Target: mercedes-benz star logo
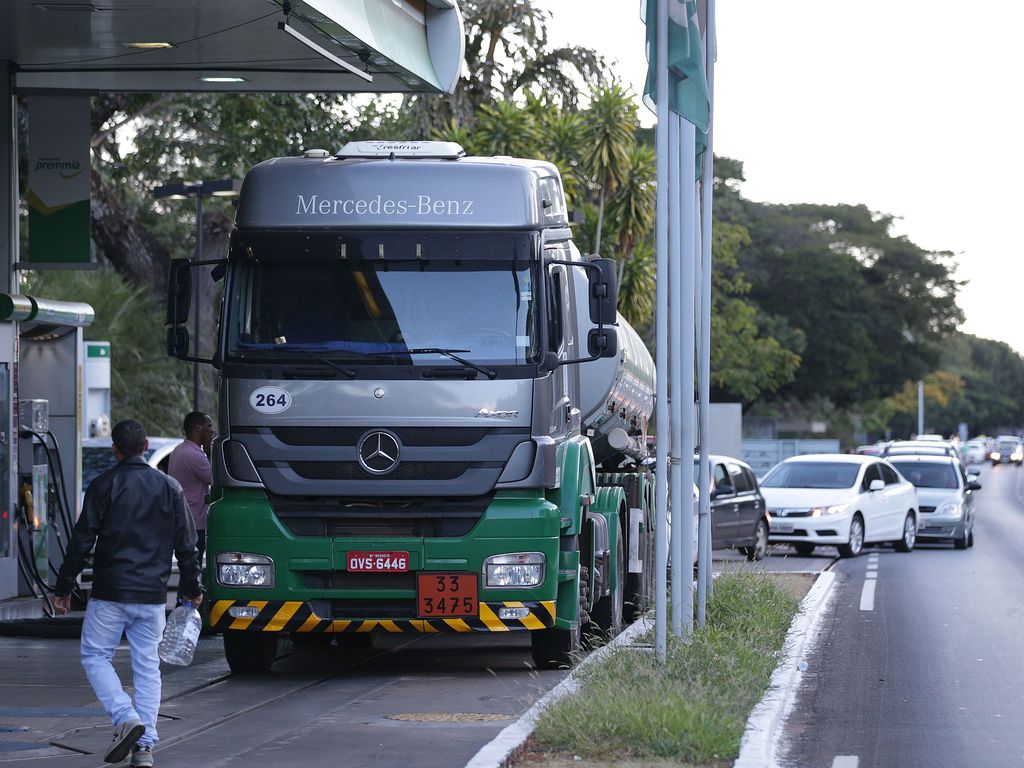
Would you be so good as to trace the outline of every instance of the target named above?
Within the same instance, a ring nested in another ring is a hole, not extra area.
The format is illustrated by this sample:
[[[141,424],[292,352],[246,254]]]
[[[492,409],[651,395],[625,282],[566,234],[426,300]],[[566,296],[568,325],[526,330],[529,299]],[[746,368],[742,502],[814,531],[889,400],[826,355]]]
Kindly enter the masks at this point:
[[[401,452],[401,444],[398,438],[391,432],[379,430],[364,433],[357,446],[358,462],[365,471],[374,475],[385,475],[394,470],[399,464]]]

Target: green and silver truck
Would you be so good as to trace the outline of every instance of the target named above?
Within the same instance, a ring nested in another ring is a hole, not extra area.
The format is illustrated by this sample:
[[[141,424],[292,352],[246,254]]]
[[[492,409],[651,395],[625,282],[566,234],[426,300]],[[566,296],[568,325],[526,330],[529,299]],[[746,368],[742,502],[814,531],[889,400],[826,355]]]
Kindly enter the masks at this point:
[[[234,673],[269,670],[282,634],[304,643],[365,640],[380,632],[531,632],[533,661],[542,668],[569,664],[588,632],[613,634],[648,605],[654,590],[653,479],[644,464],[654,391],[654,362],[636,333],[618,314],[615,261],[583,258],[573,242],[560,175],[551,163],[504,157],[466,157],[459,145],[445,142],[353,142],[334,155],[320,149],[260,163],[244,179],[228,255],[211,273],[225,282],[215,364],[220,373],[219,437],[213,449],[214,478],[207,532],[207,625],[223,634],[227,659]],[[189,299],[198,261],[175,260],[168,280],[168,353],[189,361]]]

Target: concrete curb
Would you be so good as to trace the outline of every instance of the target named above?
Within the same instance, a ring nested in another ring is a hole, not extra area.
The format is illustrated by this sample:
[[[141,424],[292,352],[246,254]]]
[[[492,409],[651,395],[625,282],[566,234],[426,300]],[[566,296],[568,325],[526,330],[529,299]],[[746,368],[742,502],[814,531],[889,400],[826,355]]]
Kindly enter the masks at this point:
[[[518,757],[534,728],[539,715],[549,706],[560,699],[577,691],[579,687],[577,676],[590,665],[598,661],[618,647],[627,645],[654,626],[654,622],[647,619],[639,619],[628,627],[605,646],[588,656],[565,677],[561,682],[542,697],[515,722],[506,727],[490,742],[483,747],[470,759],[464,768],[506,768],[512,760]]]
[[[800,666],[807,650],[817,637],[822,618],[831,598],[836,575],[831,570],[821,573],[801,603],[799,611],[790,627],[784,643],[782,660],[772,675],[769,688],[748,719],[742,739],[739,757],[733,764],[733,768],[777,768],[776,755],[781,736],[781,727],[793,706],[802,673]]]

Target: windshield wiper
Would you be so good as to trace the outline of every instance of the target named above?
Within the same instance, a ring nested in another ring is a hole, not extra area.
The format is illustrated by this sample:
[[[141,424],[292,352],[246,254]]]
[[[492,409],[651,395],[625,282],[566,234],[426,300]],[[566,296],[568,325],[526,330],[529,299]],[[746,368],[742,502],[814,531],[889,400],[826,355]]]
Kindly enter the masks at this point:
[[[311,357],[317,361],[326,365],[346,375],[349,379],[353,379],[357,377],[357,372],[351,369],[342,366],[325,357],[319,355],[308,350],[299,348],[298,351]]]
[[[454,353],[460,353],[471,352],[471,350],[465,349],[450,349],[431,347],[424,348],[413,348],[405,350],[369,353],[370,356],[412,354],[439,354],[455,361],[468,368],[483,374],[493,381],[497,376],[497,372],[492,369],[486,369],[473,362],[461,357]]]

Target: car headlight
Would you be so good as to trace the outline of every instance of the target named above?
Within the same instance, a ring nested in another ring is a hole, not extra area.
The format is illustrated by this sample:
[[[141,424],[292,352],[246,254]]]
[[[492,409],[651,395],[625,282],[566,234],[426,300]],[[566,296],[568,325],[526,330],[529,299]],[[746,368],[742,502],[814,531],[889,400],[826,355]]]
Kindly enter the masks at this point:
[[[963,513],[962,505],[958,502],[949,502],[939,507],[936,511],[937,516],[956,518],[960,518]]]
[[[997,451],[992,451],[990,455],[992,460],[998,460],[1001,458],[1001,454]]]
[[[216,561],[217,565],[217,580],[221,585],[239,587],[262,587],[271,588],[275,586],[275,569],[273,560],[267,556],[256,554],[240,552],[217,553]]]
[[[840,514],[848,508],[849,504],[839,504],[826,507],[817,507],[811,509],[811,517],[819,517]]]
[[[544,553],[534,552],[528,553],[515,553],[491,556],[484,561],[484,587],[505,588],[522,588],[539,586],[544,580],[546,559]]]

